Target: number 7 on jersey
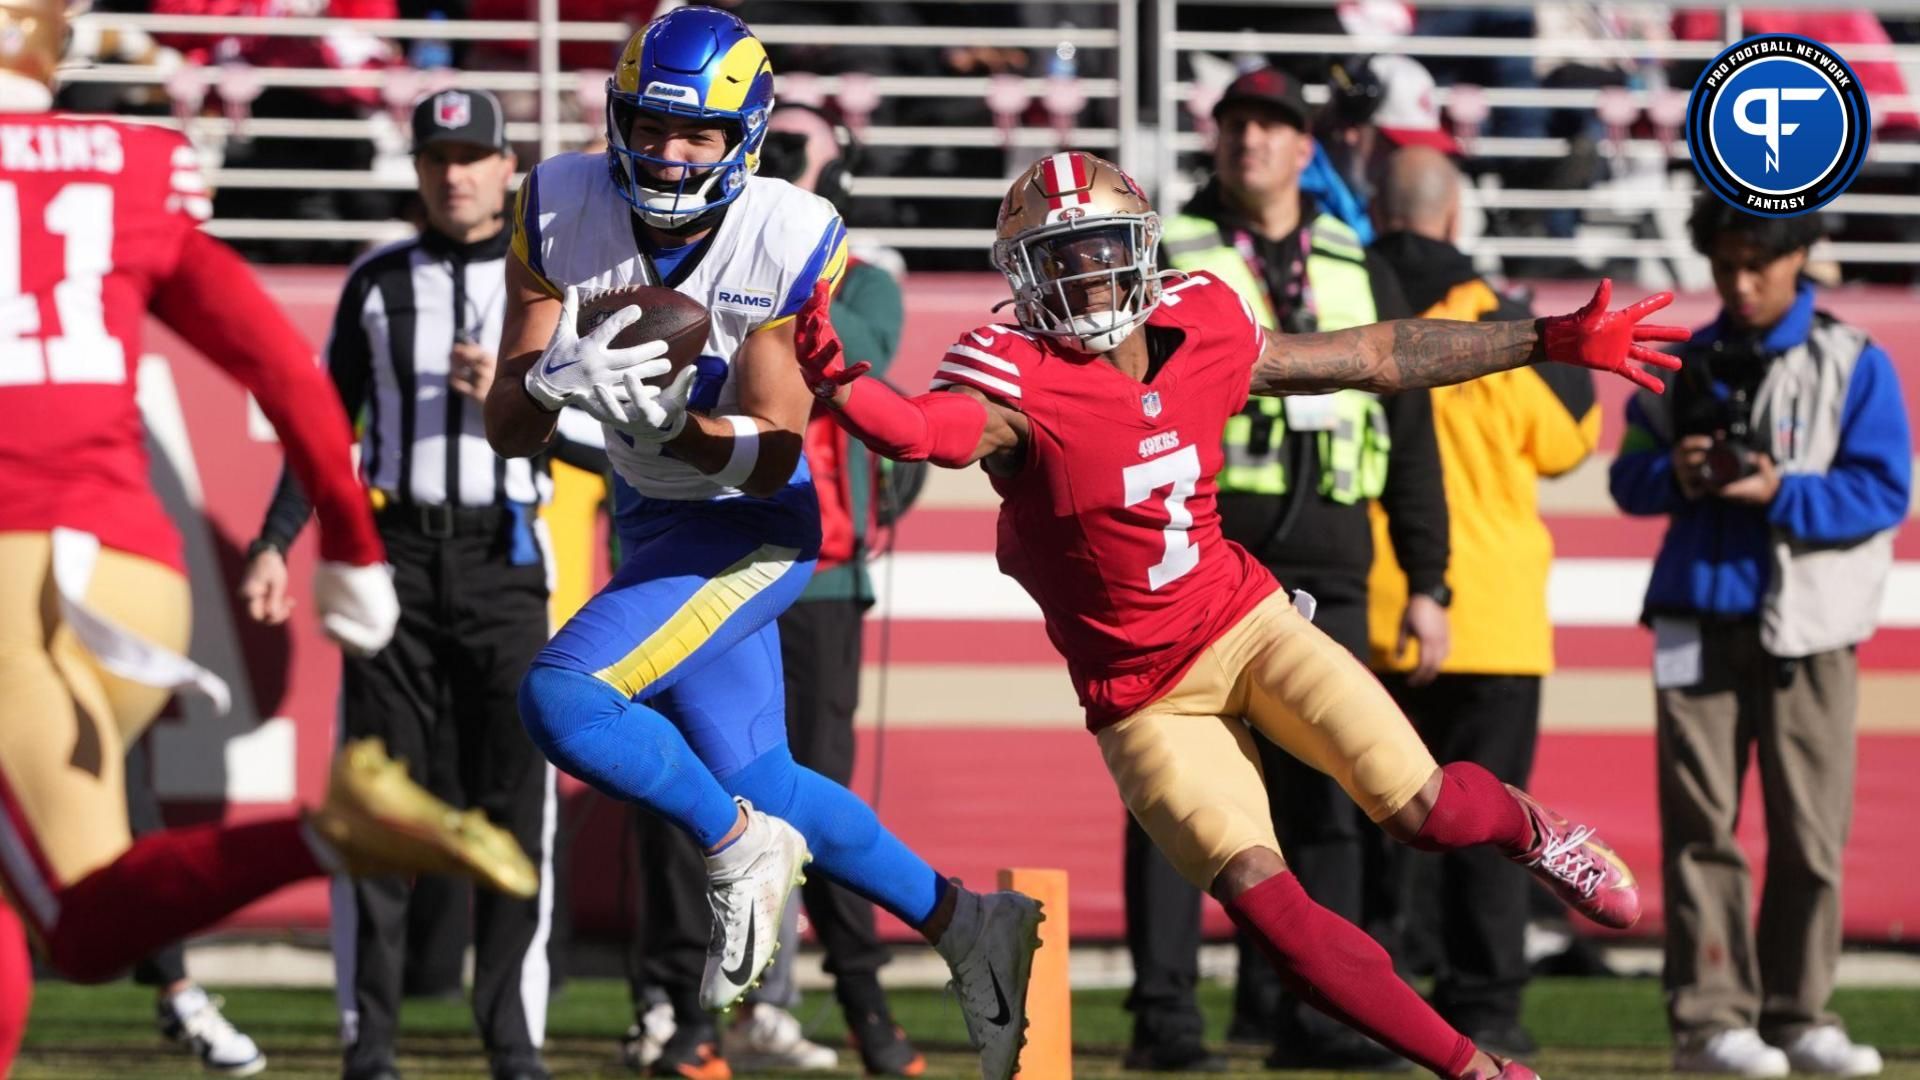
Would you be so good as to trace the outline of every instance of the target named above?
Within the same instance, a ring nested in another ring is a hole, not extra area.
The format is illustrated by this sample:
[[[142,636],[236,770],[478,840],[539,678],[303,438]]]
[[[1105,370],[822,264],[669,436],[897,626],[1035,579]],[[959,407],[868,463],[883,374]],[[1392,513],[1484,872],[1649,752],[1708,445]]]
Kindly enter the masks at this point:
[[[1124,506],[1132,507],[1146,501],[1161,489],[1169,489],[1163,502],[1169,520],[1163,531],[1165,553],[1160,561],[1148,568],[1149,590],[1154,591],[1192,571],[1199,563],[1199,547],[1188,534],[1194,520],[1185,503],[1194,493],[1201,474],[1198,448],[1190,445],[1170,454],[1123,469]]]

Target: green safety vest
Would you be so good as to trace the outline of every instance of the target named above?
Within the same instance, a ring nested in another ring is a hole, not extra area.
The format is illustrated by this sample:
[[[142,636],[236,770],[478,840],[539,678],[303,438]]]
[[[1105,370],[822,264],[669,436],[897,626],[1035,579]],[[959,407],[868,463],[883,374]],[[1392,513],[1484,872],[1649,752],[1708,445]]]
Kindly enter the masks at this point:
[[[1349,505],[1379,496],[1385,485],[1391,440],[1384,410],[1376,395],[1360,390],[1342,390],[1328,396],[1333,413],[1331,428],[1315,432],[1321,471],[1319,493],[1335,502]],[[1331,331],[1378,322],[1363,246],[1351,228],[1331,215],[1321,214],[1311,223],[1306,268],[1321,330]],[[1217,479],[1221,492],[1279,495],[1287,491],[1287,479],[1279,451],[1287,427],[1283,399],[1257,396],[1227,423],[1223,438],[1226,462]],[[1216,220],[1180,214],[1164,224],[1163,251],[1174,269],[1209,272],[1234,289],[1246,300],[1263,326],[1272,329],[1278,325],[1266,286],[1232,244],[1226,241]],[[1253,436],[1260,431],[1266,435],[1256,445]]]

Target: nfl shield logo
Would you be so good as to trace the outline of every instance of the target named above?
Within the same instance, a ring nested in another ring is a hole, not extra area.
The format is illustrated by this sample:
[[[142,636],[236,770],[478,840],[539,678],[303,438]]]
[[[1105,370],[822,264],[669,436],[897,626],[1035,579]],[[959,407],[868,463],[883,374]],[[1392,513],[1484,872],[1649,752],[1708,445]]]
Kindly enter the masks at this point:
[[[1156,418],[1162,411],[1162,400],[1158,391],[1149,391],[1142,396],[1142,405],[1144,414],[1148,419]]]
[[[464,127],[469,124],[471,116],[469,95],[463,92],[448,91],[443,93],[436,99],[435,118],[438,125],[444,128],[455,129]]]

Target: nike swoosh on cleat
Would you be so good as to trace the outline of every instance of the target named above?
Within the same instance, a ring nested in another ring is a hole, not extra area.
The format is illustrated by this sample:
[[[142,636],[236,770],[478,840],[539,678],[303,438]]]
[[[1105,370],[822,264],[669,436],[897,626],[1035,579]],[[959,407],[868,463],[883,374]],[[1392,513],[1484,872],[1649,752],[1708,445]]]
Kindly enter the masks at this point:
[[[992,1016],[987,1018],[988,1022],[996,1026],[1005,1026],[1011,1018],[1010,1008],[997,977],[997,973],[989,966],[990,981],[995,995],[997,1006],[997,1012]]]
[[[730,970],[723,968],[721,973],[724,978],[736,985],[744,984],[752,973],[755,935],[755,913],[750,910],[748,926],[742,958],[737,968]]]

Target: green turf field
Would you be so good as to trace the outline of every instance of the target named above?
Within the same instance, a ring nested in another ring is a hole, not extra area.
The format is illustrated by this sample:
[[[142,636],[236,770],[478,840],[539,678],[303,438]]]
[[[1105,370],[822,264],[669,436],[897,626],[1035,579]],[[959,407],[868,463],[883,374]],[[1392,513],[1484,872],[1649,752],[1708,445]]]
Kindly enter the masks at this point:
[[[90,1080],[202,1076],[197,1064],[161,1042],[152,1028],[150,991],[124,983],[91,989],[44,982],[38,989],[26,1049],[13,1075],[19,1080],[86,1078]],[[1529,996],[1528,1023],[1547,1050],[1534,1062],[1548,1078],[1668,1076],[1658,986],[1652,979],[1542,980]],[[268,1077],[331,1078],[337,1076],[336,1022],[330,990],[245,990],[227,992],[227,1014],[260,1042],[270,1059]],[[547,1058],[558,1077],[626,1077],[617,1057],[617,1038],[630,1020],[624,985],[610,980],[577,980],[554,1001]],[[1841,990],[1835,1003],[1857,1037],[1880,1046],[1890,1061],[1886,1076],[1920,1079],[1920,989]],[[433,1003],[407,1007],[401,1066],[409,1078],[486,1078],[463,1006]],[[963,1051],[964,1037],[956,1007],[937,991],[912,991],[895,994],[897,1017],[931,1054],[929,1077],[949,1080],[977,1075]],[[1129,1030],[1119,991],[1091,990],[1075,994],[1076,1076],[1082,1079],[1123,1076],[1117,1061]],[[838,1044],[843,1030],[828,994],[811,994],[799,1010],[817,1040]],[[1208,985],[1202,1001],[1211,1019],[1222,1024],[1228,1010],[1227,988]],[[1258,1073],[1259,1051],[1235,1053],[1239,1072]],[[856,1075],[857,1060],[845,1053],[842,1075]]]

